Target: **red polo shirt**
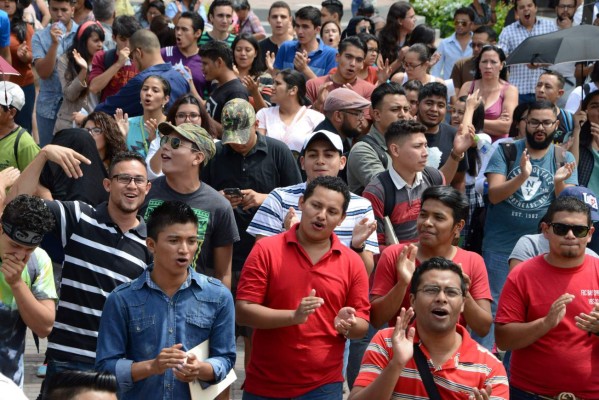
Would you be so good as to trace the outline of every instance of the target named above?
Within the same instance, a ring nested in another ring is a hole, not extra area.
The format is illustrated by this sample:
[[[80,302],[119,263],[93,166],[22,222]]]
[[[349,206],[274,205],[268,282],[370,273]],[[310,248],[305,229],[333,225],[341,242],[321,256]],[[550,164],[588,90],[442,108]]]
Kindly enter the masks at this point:
[[[345,340],[334,328],[334,319],[341,307],[350,306],[356,309],[356,317],[369,321],[368,279],[362,260],[356,253],[342,244],[334,233],[331,238],[331,249],[314,265],[295,237],[298,224],[287,232],[262,239],[255,244],[243,268],[237,291],[237,300],[244,300],[281,310],[295,310],[302,299],[314,288],[317,296],[324,298],[324,304],[311,315],[304,324],[274,329],[256,329],[254,333],[252,353],[246,372],[245,390],[256,395],[270,397],[297,397],[326,384],[343,381],[342,363]]]

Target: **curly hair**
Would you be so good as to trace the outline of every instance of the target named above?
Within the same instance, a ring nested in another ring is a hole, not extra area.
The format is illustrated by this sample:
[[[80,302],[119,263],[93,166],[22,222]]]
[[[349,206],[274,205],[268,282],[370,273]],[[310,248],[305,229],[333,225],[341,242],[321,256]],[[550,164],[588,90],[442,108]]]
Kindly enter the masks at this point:
[[[43,235],[54,229],[55,225],[55,217],[43,201],[38,197],[24,194],[18,196],[9,203],[5,208],[1,218],[3,222],[6,222],[12,225],[17,225],[21,228],[26,230],[35,232]]]
[[[93,112],[85,118],[82,124],[83,127],[89,121],[93,122],[95,126],[101,129],[105,137],[106,143],[105,156],[105,160],[109,164],[117,153],[124,151],[127,149],[125,140],[114,118],[103,112]]]

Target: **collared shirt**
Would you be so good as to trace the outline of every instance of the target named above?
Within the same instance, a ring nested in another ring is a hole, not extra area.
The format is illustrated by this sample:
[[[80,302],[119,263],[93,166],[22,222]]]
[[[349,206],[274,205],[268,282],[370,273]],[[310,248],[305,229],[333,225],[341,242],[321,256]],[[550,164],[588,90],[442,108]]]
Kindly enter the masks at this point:
[[[301,182],[301,177],[296,161],[288,147],[281,141],[263,135],[257,134],[257,140],[255,146],[245,155],[238,153],[229,146],[218,142],[215,155],[201,172],[203,181],[218,191],[227,188],[251,189],[259,193],[269,193],[278,187],[287,186]],[[234,209],[235,219],[241,239],[234,247],[233,258],[233,270],[240,271],[254,244],[255,238],[246,232],[249,225],[257,211],[257,207],[246,210],[240,205]]]
[[[119,286],[107,299],[100,327],[96,365],[97,369],[113,373],[117,378],[121,399],[148,399],[179,400],[190,399],[189,385],[176,379],[171,368],[159,375],[154,375],[136,383],[131,378],[132,363],[155,359],[162,349],[181,343],[185,352],[209,339],[209,357],[205,361],[213,367],[215,379],[212,383],[219,383],[234,366],[236,358],[234,327],[234,307],[231,293],[217,280],[198,274],[189,266],[186,280],[171,298],[152,280],[151,273],[154,267],[150,265],[142,275],[134,281]]]
[[[306,182],[295,185],[286,187],[278,188],[272,191],[260,207],[248,227],[247,232],[254,236],[258,235],[271,236],[284,232],[284,228],[283,223],[289,209],[293,207],[298,218],[301,218],[301,211],[299,208],[299,199],[304,193],[306,186]],[[346,213],[346,217],[341,224],[335,228],[334,232],[342,243],[350,248],[354,226],[364,218],[368,218],[369,222],[374,220],[374,215],[369,201],[362,197],[351,193],[348,209]],[[367,239],[365,243],[365,250],[371,251],[374,254],[378,254],[379,250],[375,231]]]
[[[461,58],[472,56],[472,49],[470,46],[472,33],[470,37],[465,49],[463,50],[460,43],[457,39],[454,32],[450,37],[443,39],[438,47],[437,51],[441,56],[440,60],[433,66],[431,73],[433,76],[440,77],[444,79],[449,79],[455,62]]]
[[[254,12],[250,10],[247,17],[244,21],[238,21],[238,29],[236,33],[238,35],[242,33],[256,34],[257,33],[266,34],[265,30],[258,16]]]
[[[389,168],[389,173],[392,181],[397,190],[401,190],[405,187],[408,189],[413,189],[418,187],[423,181],[422,176],[422,172],[417,172],[414,182],[411,186],[407,184],[407,182],[400,176],[398,172],[396,172],[395,168]]]
[[[332,68],[337,66],[336,58],[337,50],[324,44],[321,39],[317,39],[318,43],[318,48],[308,54],[308,58],[310,59],[309,66],[316,76],[323,76],[328,74]],[[281,45],[275,59],[274,68],[280,70],[288,68],[294,69],[294,60],[296,52],[302,52],[300,44],[296,39],[282,43]]]
[[[464,83],[474,80],[476,70],[475,57],[467,57],[459,60],[454,63],[450,77],[453,81],[456,93],[459,93],[460,89]]]
[[[386,169],[380,159],[378,154],[369,143],[363,141],[359,141],[351,148],[346,165],[348,185],[351,192],[359,193],[368,185],[373,178]],[[391,167],[392,161],[383,135],[373,123],[367,135],[373,138],[378,145],[386,152],[387,162],[387,168]]]
[[[135,227],[124,233],[111,218],[108,212],[107,203],[103,203],[95,208],[87,204],[77,201],[70,202],[46,201],[47,206],[54,215],[56,222],[52,235],[60,241],[65,255],[62,272],[60,290],[60,299],[52,332],[48,338],[47,357],[61,361],[75,361],[93,364],[96,357],[96,345],[100,319],[106,298],[117,286],[138,277],[150,262],[151,256],[145,244],[146,226],[143,220]]]
[[[36,113],[45,118],[55,119],[63,96],[63,92],[56,68],[56,65],[51,76],[47,79],[40,79],[40,90],[37,98],[36,107]],[[38,60],[44,58],[48,52],[52,44],[52,39],[50,32],[52,24],[48,24],[45,28],[34,33],[32,40],[33,65]],[[62,37],[59,41],[56,53],[56,63],[58,63],[58,59],[71,45],[79,25],[73,20],[71,20],[71,30]]]
[[[537,19],[533,27],[530,31],[518,21],[515,22],[505,27],[499,36],[499,45],[507,55],[515,50],[526,38],[553,32],[557,30],[555,23],[551,20],[540,19],[537,15]],[[531,69],[524,65],[510,65],[509,82],[518,88],[519,94],[534,94],[537,81],[543,70],[543,68]]]

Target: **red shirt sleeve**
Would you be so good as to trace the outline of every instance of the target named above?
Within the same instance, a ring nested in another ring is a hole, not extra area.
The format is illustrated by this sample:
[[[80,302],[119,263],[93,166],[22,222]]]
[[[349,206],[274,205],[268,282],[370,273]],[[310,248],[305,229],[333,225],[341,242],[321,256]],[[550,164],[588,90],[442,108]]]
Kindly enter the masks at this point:
[[[381,255],[375,271],[374,282],[371,291],[371,295],[384,296],[393,288],[397,282],[397,274],[395,266],[395,262],[404,246],[403,244],[395,244],[387,247]]]
[[[504,324],[507,323],[518,322],[516,323],[526,322],[526,300],[523,294],[527,288],[518,287],[518,277],[522,265],[529,266],[526,264],[520,264],[513,270],[509,274],[499,299],[498,308],[495,320],[495,322]]]
[[[482,299],[493,300],[490,289],[487,272],[483,258],[476,253],[459,249],[453,261],[458,264],[461,264],[463,270],[470,278],[471,282],[469,291],[473,299],[476,300]]]
[[[355,253],[355,262],[353,262],[352,280],[349,287],[349,292],[347,297],[346,306],[353,307],[356,311],[356,317],[359,317],[369,322],[370,320],[369,313],[370,315],[369,286],[368,276],[364,268],[361,258]]]
[[[265,298],[268,282],[268,264],[266,261],[266,252],[263,246],[262,247],[258,241],[254,246],[243,267],[236,294],[236,300],[244,300],[259,304],[263,304]]]
[[[104,65],[104,59],[105,51],[97,51],[93,57],[92,62],[92,67],[89,75],[88,80],[91,83],[95,77],[99,76],[100,75],[105,72]]]

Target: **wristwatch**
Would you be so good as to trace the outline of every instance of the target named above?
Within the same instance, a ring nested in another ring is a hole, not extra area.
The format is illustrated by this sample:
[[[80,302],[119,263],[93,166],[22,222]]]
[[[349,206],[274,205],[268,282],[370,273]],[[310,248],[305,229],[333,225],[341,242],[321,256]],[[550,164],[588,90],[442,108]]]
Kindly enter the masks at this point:
[[[357,253],[362,253],[365,249],[365,243],[363,243],[361,247],[358,248],[354,247],[352,243],[350,243],[350,249],[351,249]]]

